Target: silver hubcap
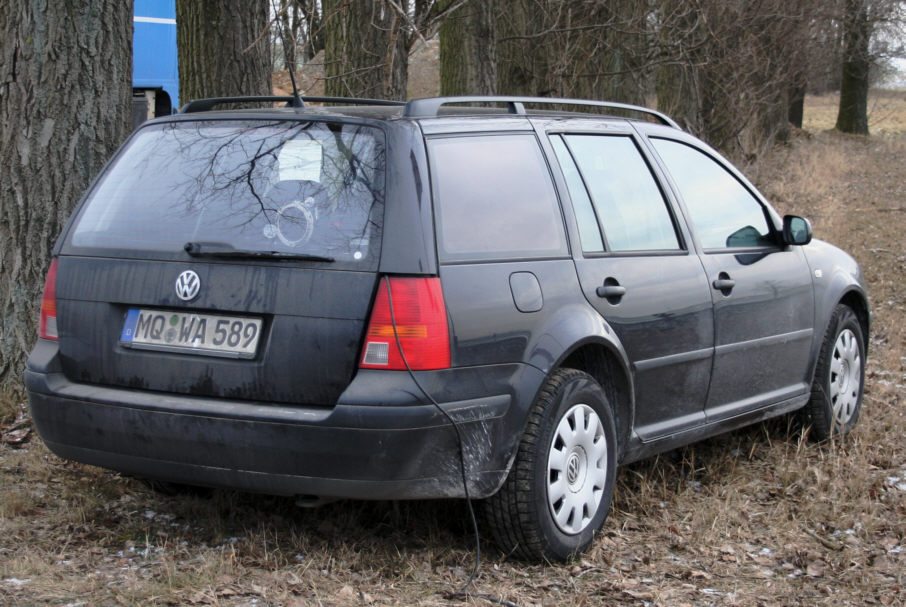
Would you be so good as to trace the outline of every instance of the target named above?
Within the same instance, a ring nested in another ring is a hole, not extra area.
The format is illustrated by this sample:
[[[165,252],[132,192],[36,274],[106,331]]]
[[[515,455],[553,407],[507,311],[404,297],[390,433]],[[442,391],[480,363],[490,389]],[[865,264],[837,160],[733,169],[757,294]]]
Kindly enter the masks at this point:
[[[851,419],[855,413],[861,388],[861,359],[859,347],[855,334],[850,329],[846,329],[839,334],[834,346],[830,369],[829,388],[834,420],[837,426],[845,426]]]
[[[607,442],[600,419],[592,408],[583,404],[577,404],[570,408],[561,419],[554,433],[550,446],[548,462],[548,504],[555,523],[562,532],[572,535],[577,534],[586,528],[596,514],[602,498],[607,476]]]

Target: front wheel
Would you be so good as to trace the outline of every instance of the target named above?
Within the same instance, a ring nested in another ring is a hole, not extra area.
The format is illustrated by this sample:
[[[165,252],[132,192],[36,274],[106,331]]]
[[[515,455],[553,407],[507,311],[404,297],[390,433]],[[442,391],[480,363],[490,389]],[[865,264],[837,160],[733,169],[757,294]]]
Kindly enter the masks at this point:
[[[847,306],[840,304],[836,308],[830,322],[821,348],[813,382],[811,399],[804,409],[805,423],[811,427],[811,436],[817,440],[825,440],[835,436],[845,435],[854,427],[859,418],[864,385],[865,365],[865,349],[862,328],[853,310]]]
[[[586,373],[572,369],[559,369],[548,378],[530,412],[528,423],[511,470],[501,490],[484,503],[485,518],[494,540],[504,552],[529,560],[566,560],[587,549],[605,521],[613,496],[616,467],[616,430],[612,412],[606,396],[598,383]]]

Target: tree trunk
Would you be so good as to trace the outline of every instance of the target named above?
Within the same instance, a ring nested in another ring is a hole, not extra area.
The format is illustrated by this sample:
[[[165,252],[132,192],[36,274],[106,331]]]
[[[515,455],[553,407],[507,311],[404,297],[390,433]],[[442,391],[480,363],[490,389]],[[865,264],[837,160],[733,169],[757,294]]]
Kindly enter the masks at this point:
[[[325,53],[325,93],[329,96],[378,98],[383,99],[405,99],[406,95],[409,40],[406,21],[389,0],[323,0],[323,9]],[[409,2],[396,3],[404,10],[408,10]]]
[[[790,91],[803,80],[809,34],[809,0],[791,3],[786,0],[749,0],[745,2],[726,2],[722,0],[700,0],[694,3],[679,3],[672,0],[660,0],[658,18],[661,65],[658,70],[658,109],[672,116],[685,128],[731,157],[740,160],[751,160],[776,142],[789,137]]]
[[[865,0],[846,0],[843,25],[844,31],[844,51],[839,110],[835,128],[842,132],[869,135],[867,114],[870,62],[870,50],[869,46],[872,29]]]
[[[801,129],[803,125],[804,111],[804,101],[807,89],[807,83],[803,80],[801,83],[790,88],[789,95],[788,120],[794,126]]]
[[[323,11],[319,0],[295,0],[301,11],[304,23],[305,35],[305,43],[303,47],[304,60],[307,62],[314,58],[320,51],[324,50]]]
[[[298,32],[299,14],[299,8],[296,0],[281,0],[277,9],[279,16],[279,32],[276,40],[281,45],[284,67],[284,69],[291,70],[296,70],[296,37]]]
[[[271,59],[268,26],[268,0],[176,0],[178,57],[180,77],[180,99],[187,102],[193,99],[224,96],[271,95]]]
[[[642,104],[646,76],[648,3],[631,0],[598,0],[594,2],[564,2],[560,0],[508,0],[498,13],[499,47],[498,90],[504,94],[601,99]]]
[[[0,65],[0,298],[3,308],[0,317],[0,392],[7,396],[22,397],[21,381],[25,358],[35,341],[40,297],[53,244],[80,195],[129,132],[131,109],[132,45],[133,2],[120,0],[84,0],[80,2],[47,2],[43,0],[23,0],[0,3],[0,35],[3,40]]]
[[[445,20],[440,30],[440,94],[445,96],[450,95],[495,95],[497,87],[497,32],[496,15],[498,8],[498,0],[473,0]],[[447,0],[446,6],[453,1]]]

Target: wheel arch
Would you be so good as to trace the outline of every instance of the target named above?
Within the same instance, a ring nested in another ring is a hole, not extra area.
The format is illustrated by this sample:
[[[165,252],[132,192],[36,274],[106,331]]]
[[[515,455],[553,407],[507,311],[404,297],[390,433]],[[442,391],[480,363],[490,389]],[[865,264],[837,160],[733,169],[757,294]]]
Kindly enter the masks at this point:
[[[864,291],[851,284],[848,288],[843,288],[833,297],[826,297],[817,301],[817,310],[814,339],[812,348],[810,365],[811,371],[810,381],[814,381],[821,349],[824,342],[825,335],[837,305],[845,305],[853,310],[858,320],[863,337],[863,343],[866,357],[869,350],[869,335],[871,320],[870,308]]]
[[[840,298],[839,303],[847,306],[853,310],[858,319],[863,336],[865,353],[867,355],[869,348],[870,316],[870,311],[867,300],[864,294],[852,288]]]
[[[840,249],[826,242],[816,239],[803,248],[808,263],[815,277],[813,281],[815,302],[815,334],[813,343],[811,367],[813,372],[817,364],[818,354],[830,321],[838,304],[847,305],[855,312],[862,330],[867,355],[870,331],[871,315],[864,278],[858,263],[851,256]]]
[[[586,372],[600,384],[613,410],[617,433],[618,460],[621,459],[632,433],[634,418],[634,393],[632,376],[625,355],[616,349],[612,343],[604,340],[589,340],[575,345],[570,351],[566,352],[555,368],[571,368]]]

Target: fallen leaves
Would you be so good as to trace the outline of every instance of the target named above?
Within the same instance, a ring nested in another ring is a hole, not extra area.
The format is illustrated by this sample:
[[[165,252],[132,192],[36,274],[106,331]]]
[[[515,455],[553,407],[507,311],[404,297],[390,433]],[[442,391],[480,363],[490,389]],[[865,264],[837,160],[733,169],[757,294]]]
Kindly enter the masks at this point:
[[[25,409],[24,403],[19,405],[20,412],[14,422],[10,424],[0,424],[0,443],[6,444],[14,448],[19,448],[28,442],[32,434],[32,430],[31,421]]]

